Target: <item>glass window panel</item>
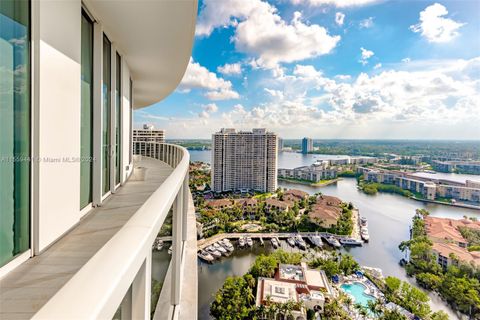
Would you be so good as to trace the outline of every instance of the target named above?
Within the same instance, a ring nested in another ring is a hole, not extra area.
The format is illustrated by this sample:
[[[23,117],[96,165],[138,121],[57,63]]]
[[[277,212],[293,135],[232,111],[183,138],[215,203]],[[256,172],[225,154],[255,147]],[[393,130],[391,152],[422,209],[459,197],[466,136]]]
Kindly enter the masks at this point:
[[[103,115],[102,138],[102,169],[103,173],[102,176],[103,194],[107,193],[110,189],[110,140],[110,130],[111,118],[110,120],[111,110],[111,44],[107,37],[104,34],[103,41],[103,82],[102,86],[103,102]]]
[[[93,73],[93,23],[86,14],[82,11],[81,44],[81,164],[80,162],[81,179],[80,207],[83,208],[92,201],[92,164],[91,160],[93,156],[93,143],[92,139],[93,135]]]
[[[30,66],[29,1],[20,1],[0,0],[0,7],[0,266],[5,265],[17,255],[28,250],[30,246],[30,137]]]
[[[121,169],[120,171],[121,141],[121,134],[120,136],[121,128],[121,100],[122,96],[121,89],[121,57],[117,52],[116,57],[116,126],[115,130],[116,138],[116,144],[115,148],[116,156],[115,160],[116,168],[116,184],[120,183],[120,177]]]

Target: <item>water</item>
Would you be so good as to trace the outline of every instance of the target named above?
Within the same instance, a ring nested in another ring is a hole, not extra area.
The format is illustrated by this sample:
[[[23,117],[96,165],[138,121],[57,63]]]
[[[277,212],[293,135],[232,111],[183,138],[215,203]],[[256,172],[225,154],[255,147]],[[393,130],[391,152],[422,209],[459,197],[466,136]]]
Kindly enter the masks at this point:
[[[365,294],[366,287],[362,284],[357,282],[350,284],[342,284],[341,286],[342,290],[351,295],[354,297],[354,303],[358,303],[366,307],[368,306],[368,301],[373,301],[376,299],[372,296],[367,294]]]
[[[385,276],[391,275],[414,284],[414,280],[406,276],[404,269],[399,266],[398,262],[403,256],[398,247],[400,242],[409,238],[409,228],[416,208],[425,208],[434,216],[460,219],[465,215],[480,218],[480,211],[428,203],[412,200],[399,195],[380,193],[372,196],[364,194],[357,189],[356,180],[351,178],[344,178],[336,183],[323,187],[316,187],[294,184],[287,182],[279,182],[280,187],[300,189],[310,193],[321,192],[325,194],[338,197],[344,201],[353,203],[360,211],[360,215],[367,217],[369,226],[370,242],[362,247],[343,249],[352,254],[361,265],[381,268]],[[199,263],[199,319],[209,319],[209,306],[215,293],[222,285],[226,277],[242,275],[247,272],[256,255],[270,249],[267,247],[238,252],[237,249],[232,256],[211,265]],[[305,155],[284,152],[279,155],[279,167],[284,166],[289,168],[310,164],[324,155]],[[430,295],[432,309],[447,311],[452,319],[457,318],[446,305],[436,295]],[[209,162],[210,156],[210,151],[195,151],[190,153],[193,161],[198,160]]]

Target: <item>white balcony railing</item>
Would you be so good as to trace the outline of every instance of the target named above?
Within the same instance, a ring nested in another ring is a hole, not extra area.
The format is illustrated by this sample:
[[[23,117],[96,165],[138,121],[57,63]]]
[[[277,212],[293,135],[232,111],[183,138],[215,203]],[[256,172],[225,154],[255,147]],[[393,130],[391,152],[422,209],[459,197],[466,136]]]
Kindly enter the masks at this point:
[[[170,268],[171,281],[168,287],[164,286],[162,290],[170,290],[170,301],[167,305],[169,310],[162,310],[163,319],[179,317],[177,309],[181,308],[181,301],[180,297],[182,268],[184,264],[184,249],[188,233],[196,230],[187,230],[187,214],[189,198],[188,180],[189,154],[185,148],[169,144],[145,143],[149,145],[149,153],[144,155],[160,160],[171,166],[174,170],[131,218],[36,314],[32,319],[111,319],[120,307],[121,319],[150,319],[152,245],[169,211],[173,209],[172,244],[172,257]]]

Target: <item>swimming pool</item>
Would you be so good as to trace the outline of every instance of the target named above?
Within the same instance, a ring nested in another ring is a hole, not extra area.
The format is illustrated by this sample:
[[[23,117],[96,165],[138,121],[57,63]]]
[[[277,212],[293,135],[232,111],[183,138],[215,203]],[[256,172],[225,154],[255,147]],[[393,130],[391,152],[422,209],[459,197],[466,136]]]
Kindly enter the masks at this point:
[[[343,284],[341,285],[341,289],[348,294],[349,294],[354,297],[354,303],[359,303],[364,306],[367,306],[368,301],[372,301],[376,300],[373,296],[363,293],[366,289],[366,287],[362,284],[358,282],[355,282],[351,284]]]

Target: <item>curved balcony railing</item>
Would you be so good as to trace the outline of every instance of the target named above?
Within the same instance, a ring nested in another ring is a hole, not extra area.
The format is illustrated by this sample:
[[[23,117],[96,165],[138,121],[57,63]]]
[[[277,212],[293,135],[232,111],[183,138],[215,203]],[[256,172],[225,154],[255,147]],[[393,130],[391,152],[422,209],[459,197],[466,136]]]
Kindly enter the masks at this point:
[[[171,316],[162,318],[175,318],[178,313],[175,309],[179,308],[184,245],[187,238],[187,215],[189,196],[188,183],[189,153],[184,147],[168,144],[134,142],[134,150],[144,148],[142,155],[163,161],[175,169],[131,218],[36,314],[32,319],[111,319],[120,307],[121,319],[150,319],[152,245],[169,211],[173,209],[172,244],[172,257],[170,268],[171,281],[169,287],[162,290],[170,290],[169,310],[161,312]]]

